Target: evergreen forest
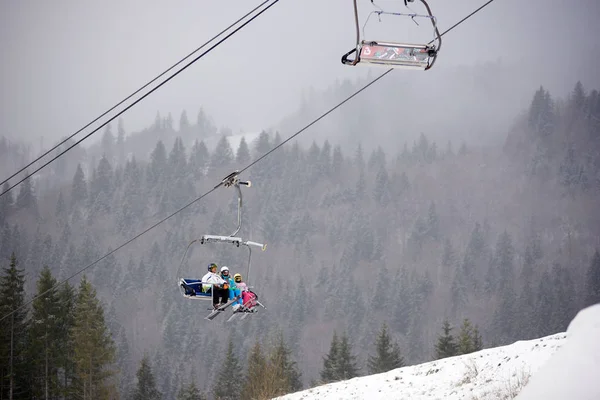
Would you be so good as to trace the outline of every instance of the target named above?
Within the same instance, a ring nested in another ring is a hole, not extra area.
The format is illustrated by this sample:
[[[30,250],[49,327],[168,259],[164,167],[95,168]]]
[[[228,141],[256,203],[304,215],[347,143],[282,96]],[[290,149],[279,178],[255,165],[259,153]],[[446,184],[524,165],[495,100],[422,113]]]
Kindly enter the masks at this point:
[[[368,127],[360,134],[361,142],[350,150],[341,142],[329,142],[327,130],[318,131],[319,140],[288,142],[243,173],[240,179],[253,181],[251,188],[244,188],[241,238],[267,243],[266,251],[252,251],[252,272],[247,281],[266,308],[242,320],[226,322],[229,312],[207,322],[209,303],[183,298],[177,284],[180,277],[201,278],[211,261],[247,276],[247,249],[224,245],[194,244],[183,258],[188,243],[204,234],[229,235],[237,227],[237,196],[234,189],[221,187],[196,201],[234,170],[241,169],[282,143],[292,133],[269,130],[238,139],[227,127],[219,128],[201,108],[193,119],[184,110],[177,123],[159,113],[144,131],[127,133],[125,120],[105,127],[98,142],[85,148],[80,145],[0,198],[0,399],[267,399],[304,388],[565,331],[569,322],[582,307],[600,302],[600,140],[600,93],[577,82],[568,96],[558,99],[542,86],[531,95],[530,107],[515,117],[500,144],[485,145],[453,140],[437,141],[425,132],[398,132],[401,143],[370,143]],[[31,160],[31,145],[0,137],[0,170],[7,176]],[[3,192],[24,175],[4,184]]]

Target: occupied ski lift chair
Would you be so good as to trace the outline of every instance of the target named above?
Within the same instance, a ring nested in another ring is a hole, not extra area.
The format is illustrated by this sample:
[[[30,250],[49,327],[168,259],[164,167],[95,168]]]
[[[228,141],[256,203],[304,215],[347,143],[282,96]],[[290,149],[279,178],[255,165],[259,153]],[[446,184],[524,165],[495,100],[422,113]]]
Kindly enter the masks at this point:
[[[238,194],[238,225],[236,230],[230,236],[210,235],[203,235],[198,239],[191,241],[186,249],[180,265],[180,269],[184,262],[187,253],[191,245],[196,242],[200,242],[200,244],[211,243],[227,243],[232,244],[238,248],[242,245],[247,247],[249,251],[246,277],[250,275],[252,251],[251,247],[257,247],[264,251],[266,250],[266,244],[245,240],[236,236],[241,228],[242,194],[239,185],[250,187],[251,181],[240,181],[238,177],[239,171],[235,171],[223,179],[215,188],[222,186],[228,187],[232,186],[236,187]],[[183,296],[189,299],[200,300],[212,300],[213,296],[213,290],[207,293],[202,290],[202,285],[214,285],[210,282],[203,282],[199,279],[187,278],[179,278],[179,287]]]
[[[395,68],[418,70],[429,70],[434,64],[441,46],[441,36],[437,27],[435,18],[432,14],[429,6],[425,0],[419,0],[424,4],[428,11],[428,15],[408,14],[393,12],[386,12],[381,9],[377,11],[372,11],[365,22],[365,27],[372,13],[379,15],[384,14],[400,16],[407,16],[414,20],[415,17],[430,18],[434,29],[434,39],[431,43],[437,41],[437,44],[413,44],[390,42],[381,42],[365,40],[360,40],[360,34],[358,14],[356,0],[354,0],[354,5],[357,43],[356,47],[342,56],[342,64],[354,66],[360,63],[369,64],[383,65]],[[356,59],[352,60],[348,58],[352,53],[357,53]],[[414,2],[414,0],[404,0],[405,6],[408,7],[407,2]],[[363,39],[364,37],[364,25],[363,27]]]

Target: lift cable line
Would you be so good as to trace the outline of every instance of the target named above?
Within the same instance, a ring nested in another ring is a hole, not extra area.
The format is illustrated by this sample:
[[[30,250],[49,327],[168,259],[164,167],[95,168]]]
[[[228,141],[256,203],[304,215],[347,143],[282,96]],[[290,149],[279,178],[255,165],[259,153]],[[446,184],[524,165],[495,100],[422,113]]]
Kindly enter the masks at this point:
[[[1,193],[0,197],[7,193],[30,177],[44,168],[77,145],[108,124],[173,78],[212,50],[279,1],[280,0],[273,0],[275,1],[259,12],[231,33],[180,69],[175,73],[134,102],[104,123],[57,155],[27,176]],[[57,148],[64,144],[78,134],[128,100],[153,83],[168,72],[210,43],[271,0],[266,0],[250,11],[185,57],[153,79],[92,121],[52,148],[3,181],[0,185],[3,185]]]
[[[85,271],[129,244],[148,232],[210,194],[220,187],[222,183],[221,181],[219,184],[173,213],[136,235],[105,255],[58,283],[44,292],[32,298],[32,299],[0,318],[0,322],[11,315],[15,312],[33,302],[38,298],[42,297],[47,293],[55,289],[77,275]],[[243,172],[250,168],[270,154],[281,147],[295,137],[338,108],[392,71],[393,67],[366,84],[342,101],[302,128],[287,139],[264,154],[239,171],[237,171],[238,174]],[[495,0],[489,0],[484,6],[480,7],[477,11],[481,10],[485,6]],[[459,22],[448,30],[441,34],[441,36],[459,24]],[[462,20],[461,23],[474,14],[474,12]]]
[[[341,106],[377,81],[384,77],[386,75],[394,70],[394,68],[390,68],[359,89],[342,101],[306,126],[284,141],[270,150],[243,169],[239,171],[241,173],[248,169],[255,164],[291,140],[323,118]],[[495,0],[487,0],[489,1],[480,7],[439,35],[440,37],[447,33]],[[429,42],[430,45],[435,39]]]

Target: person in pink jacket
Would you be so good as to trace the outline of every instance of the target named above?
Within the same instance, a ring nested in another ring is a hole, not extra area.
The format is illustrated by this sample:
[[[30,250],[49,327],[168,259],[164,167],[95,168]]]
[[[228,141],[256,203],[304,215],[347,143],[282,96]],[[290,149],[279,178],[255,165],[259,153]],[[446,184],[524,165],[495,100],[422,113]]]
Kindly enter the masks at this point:
[[[243,306],[244,309],[249,310],[257,305],[256,301],[257,297],[255,293],[249,290],[246,283],[242,279],[242,275],[238,273],[234,274],[235,290],[235,295],[237,296],[241,295],[241,299],[237,300],[233,305],[233,310],[237,311]]]

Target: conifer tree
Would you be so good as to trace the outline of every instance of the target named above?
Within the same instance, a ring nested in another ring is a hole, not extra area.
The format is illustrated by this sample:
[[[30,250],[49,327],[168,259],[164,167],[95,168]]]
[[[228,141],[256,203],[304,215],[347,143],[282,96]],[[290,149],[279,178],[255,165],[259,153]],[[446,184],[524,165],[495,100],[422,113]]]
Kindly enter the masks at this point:
[[[457,354],[457,347],[454,336],[451,334],[452,328],[447,320],[444,320],[442,328],[443,332],[438,338],[437,344],[435,346],[435,359],[440,359],[453,356]]]
[[[132,396],[132,400],[159,400],[162,398],[162,394],[158,389],[156,385],[156,380],[152,371],[147,354],[144,354],[137,372],[136,374],[137,380],[137,384]]]
[[[57,293],[59,305],[59,320],[57,336],[62,339],[57,342],[57,349],[58,357],[56,361],[58,368],[62,370],[61,379],[61,393],[63,398],[71,398],[75,393],[74,381],[76,381],[75,362],[75,354],[73,338],[71,332],[74,326],[74,319],[76,296],[75,288],[68,283],[70,282],[66,282],[60,288]]]
[[[570,106],[575,109],[580,110],[583,108],[585,102],[586,96],[582,83],[578,80],[571,94],[570,99]]]
[[[206,166],[208,165],[209,159],[209,153],[204,141],[200,141],[196,140],[193,145],[190,153],[188,165],[193,174],[196,179],[204,175]]]
[[[373,195],[377,203],[382,206],[386,206],[391,201],[391,197],[389,189],[389,179],[388,175],[387,170],[384,165],[379,168],[376,175],[374,191]]]
[[[216,132],[216,128],[211,121],[204,111],[202,107],[201,107],[197,115],[196,129],[198,130],[200,137],[205,137],[212,136]]]
[[[442,266],[446,267],[446,268],[455,266],[456,262],[456,255],[453,248],[452,244],[449,238],[446,238],[444,242],[444,247],[442,259]]]
[[[125,161],[125,132],[123,118],[118,119],[116,148],[117,152],[117,163],[122,166]]]
[[[357,201],[359,201],[363,199],[366,191],[366,180],[364,170],[360,169],[362,170],[359,170],[359,177],[357,180],[355,187],[355,196]]]
[[[111,129],[111,125],[110,123],[106,125],[101,141],[101,145],[103,154],[110,160],[112,160],[113,154],[113,150],[115,142],[115,139]]]
[[[28,355],[33,373],[32,392],[33,396],[46,399],[59,397],[58,365],[57,361],[60,357],[60,341],[64,339],[60,335],[60,326],[65,321],[61,321],[59,297],[55,286],[57,282],[46,265],[41,272],[37,284],[37,297],[32,303],[33,311],[29,336]]]
[[[473,329],[473,335],[472,333],[473,341],[473,346],[474,352],[482,350],[484,346],[482,337],[477,326],[476,325]]]
[[[368,367],[371,374],[375,374],[389,371],[404,366],[404,361],[401,355],[399,346],[396,342],[392,342],[391,338],[388,332],[388,326],[384,322],[375,342],[376,354],[368,357]]]
[[[189,384],[181,387],[177,395],[177,400],[207,400],[206,396],[202,393],[200,391],[196,385],[193,379]]]
[[[326,139],[321,149],[320,154],[318,160],[318,172],[323,176],[328,176],[331,171],[331,146],[328,140]]]
[[[252,399],[257,399],[265,396],[264,395],[265,383],[267,379],[267,362],[262,350],[261,346],[258,340],[257,340],[251,349],[248,358],[246,372],[242,388],[242,392],[245,398]]]
[[[356,356],[353,354],[352,347],[349,341],[347,334],[343,334],[340,341],[339,348],[339,354],[337,368],[337,376],[338,380],[345,380],[353,378],[358,376],[358,368],[356,360]]]
[[[239,360],[234,350],[234,345],[233,340],[230,336],[228,343],[224,361],[217,375],[213,389],[213,395],[216,400],[235,400],[240,399],[241,381]]]
[[[217,144],[214,152],[211,157],[210,164],[211,168],[214,169],[221,168],[229,165],[233,161],[234,157],[233,151],[227,137],[223,135],[220,139]]]
[[[37,215],[38,209],[36,196],[35,196],[33,184],[28,172],[26,172],[26,178],[21,185],[21,187],[16,199],[15,204],[17,209],[25,209],[29,210]]]
[[[180,116],[179,126],[179,130],[180,134],[184,135],[184,134],[188,133],[191,127],[190,124],[189,119],[188,119],[186,110],[183,110]]]
[[[263,130],[260,134],[258,138],[254,141],[253,148],[256,157],[262,156],[271,149],[271,145],[269,136],[267,132]]]
[[[482,341],[481,335],[479,334],[478,327],[472,325],[469,319],[465,318],[461,327],[458,338],[457,349],[457,355],[468,354],[477,351],[481,350],[483,346]]]
[[[236,163],[244,165],[250,161],[250,151],[247,143],[245,139],[245,137],[242,137],[239,144],[236,154]]]
[[[172,178],[180,178],[184,177],[187,173],[187,160],[184,146],[181,137],[176,137],[173,147],[168,157],[168,161],[169,175]]]
[[[342,152],[341,147],[340,145],[336,145],[334,148],[333,154],[332,165],[332,173],[333,173],[335,177],[339,177],[342,171],[344,160]]]
[[[436,211],[435,203],[432,201],[429,206],[427,222],[428,228],[428,235],[434,239],[438,239],[439,235],[439,219],[438,215]]]
[[[534,94],[529,110],[528,119],[528,123],[530,128],[535,129],[537,126],[539,116],[542,112],[542,106],[544,99],[545,90],[542,85]]]
[[[78,205],[84,204],[88,194],[87,191],[87,185],[85,179],[84,173],[80,163],[78,163],[77,168],[75,174],[73,178],[71,189],[71,207]]]
[[[167,154],[166,149],[163,142],[159,140],[156,145],[150,157],[151,160],[149,166],[148,164],[147,177],[148,183],[151,188],[162,182],[165,177],[165,171],[167,171]]]
[[[163,128],[169,131],[173,131],[173,118],[170,112],[169,112],[166,118],[165,117]]]
[[[271,396],[275,397],[299,390],[302,386],[300,373],[297,368],[296,362],[292,360],[291,351],[285,342],[282,333],[279,333],[276,344],[272,350],[269,359],[269,365],[268,370],[275,374],[272,379],[273,385]]]
[[[114,375],[113,365],[115,358],[115,349],[113,341],[106,326],[103,308],[96,296],[96,291],[84,275],[80,283],[74,310],[74,325],[71,331],[74,349],[74,361],[77,380],[75,389],[83,399],[89,399],[104,398],[114,390],[114,383],[109,379]]]
[[[377,149],[373,150],[369,158],[368,167],[370,170],[377,171],[383,168],[386,168],[386,158],[385,153],[381,147],[382,146],[378,146]]]
[[[0,198],[0,225],[2,225],[9,213],[12,207],[13,203],[13,195],[12,191],[8,191],[10,187],[8,180],[2,187],[0,193],[5,193]]]
[[[308,151],[307,158],[307,165],[311,167],[315,172],[319,170],[315,169],[319,162],[319,158],[321,153],[321,150],[315,140],[314,142],[314,139]]]
[[[31,384],[28,380],[30,375],[28,372],[29,368],[27,357],[27,334],[29,327],[27,319],[28,310],[24,305],[24,283],[24,271],[18,268],[18,262],[14,252],[12,253],[8,267],[4,267],[0,279],[0,315],[4,316],[10,313],[0,326],[0,374],[0,398],[12,399],[17,398],[26,398]]]
[[[359,143],[355,152],[354,161],[354,163],[359,170],[359,171],[364,170],[365,167],[364,154],[361,143]]]
[[[488,286],[492,289],[501,292],[505,292],[513,288],[514,272],[514,260],[515,252],[510,234],[505,230],[499,237],[496,246],[496,251],[494,257],[493,262],[490,266],[490,270],[488,276]]]
[[[338,337],[336,332],[334,331],[332,340],[330,345],[330,349],[328,353],[324,358],[323,365],[323,369],[320,373],[321,380],[324,384],[336,381],[340,354],[340,345]]]
[[[55,214],[58,220],[61,222],[66,210],[66,207],[63,195],[62,190],[59,190],[59,198],[58,196],[56,207]]]

